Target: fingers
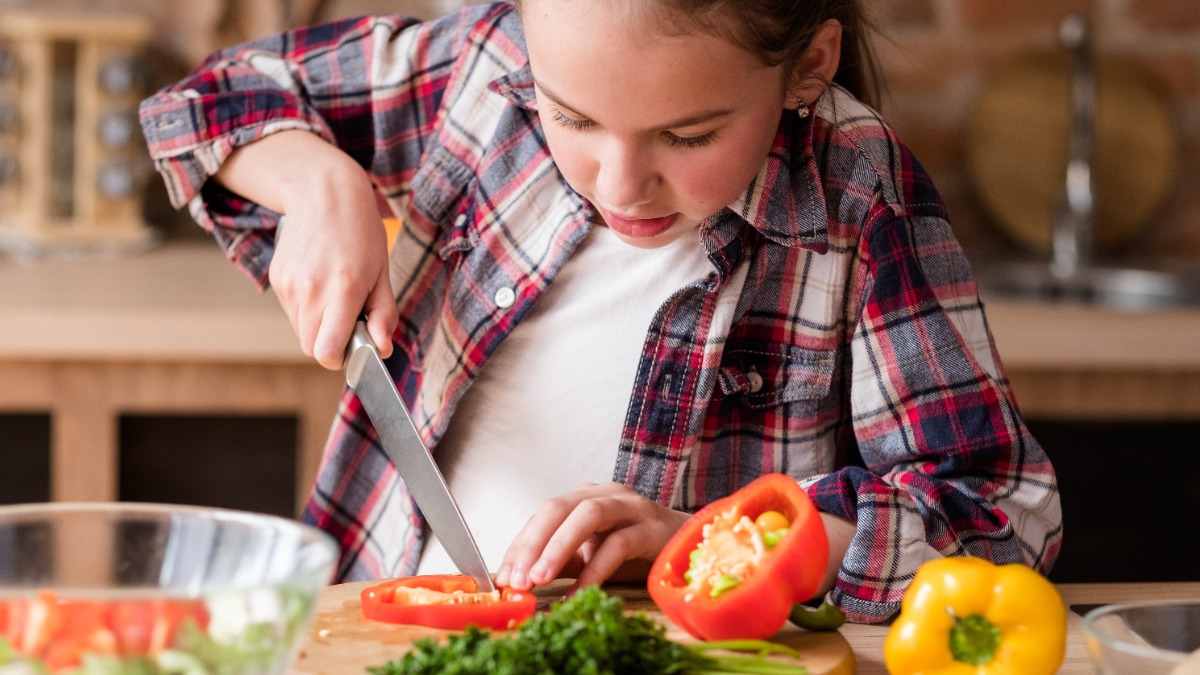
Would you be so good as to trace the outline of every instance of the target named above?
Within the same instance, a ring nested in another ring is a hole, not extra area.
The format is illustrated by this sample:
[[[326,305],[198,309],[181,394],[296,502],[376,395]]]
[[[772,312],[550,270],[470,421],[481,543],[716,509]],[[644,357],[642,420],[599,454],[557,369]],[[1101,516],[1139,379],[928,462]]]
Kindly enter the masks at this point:
[[[543,585],[552,581],[576,552],[594,537],[604,535],[601,543],[588,558],[583,558],[585,565],[581,575],[593,568],[593,575],[600,575],[606,570],[610,573],[626,559],[625,555],[630,553],[628,532],[631,526],[637,525],[634,512],[624,500],[607,497],[592,497],[581,502],[570,512],[550,538],[529,570],[529,581],[536,585]],[[614,564],[612,559],[617,556],[621,556]]]
[[[398,321],[398,310],[391,287],[388,271],[385,267],[365,303],[364,310],[367,315],[368,330],[374,343],[378,349],[381,357],[386,358],[391,354],[393,347],[392,337],[395,331]]]
[[[633,583],[646,580],[652,560],[630,557],[627,547],[631,550],[640,535],[631,528],[621,531],[606,539],[596,551],[590,562],[575,574],[576,580],[569,592],[591,585],[597,585],[607,582]]]
[[[603,582],[624,568],[629,569],[628,560],[651,561],[688,516],[662,507],[621,485],[610,483],[602,486],[588,486],[546,502],[515,538],[497,572],[497,584],[523,590],[548,583],[568,571],[575,574],[578,586]]]
[[[529,590],[534,585],[529,578],[531,570],[550,538],[571,512],[582,498],[577,491],[545,502],[524,526],[506,552],[496,575],[495,581],[498,585],[511,587],[518,590]]]
[[[388,276],[388,259],[382,222],[375,211],[359,215],[358,225],[350,226],[351,218],[315,218],[291,216],[280,232],[268,274],[268,280],[298,337],[301,350],[325,368],[338,371],[343,365],[346,348],[359,313],[368,313],[368,332],[384,358],[392,352],[392,336],[398,321],[397,311]],[[330,226],[335,222],[344,224],[340,229]]]
[[[381,282],[374,287],[364,305],[346,304],[345,299],[355,297],[351,294],[338,294],[329,304],[320,319],[312,354],[322,366],[335,370],[342,368],[348,343],[361,312],[366,314],[368,331],[382,358],[390,357],[393,347],[392,336],[398,321],[398,312],[385,271]]]
[[[348,344],[359,314],[359,308],[346,304],[340,296],[325,307],[318,320],[312,355],[323,367],[332,370],[342,369]]]
[[[321,366],[331,370],[338,370],[342,367],[346,348],[359,310],[355,304],[348,304],[346,293],[327,286],[317,286],[307,280],[296,283],[281,280],[273,283],[300,342],[300,347],[303,353],[314,358]]]

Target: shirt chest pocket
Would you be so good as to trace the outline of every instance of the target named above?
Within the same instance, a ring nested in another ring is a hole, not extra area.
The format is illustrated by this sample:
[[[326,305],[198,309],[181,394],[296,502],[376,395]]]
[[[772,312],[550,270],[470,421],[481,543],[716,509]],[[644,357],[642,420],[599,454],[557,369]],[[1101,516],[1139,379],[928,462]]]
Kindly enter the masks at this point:
[[[752,408],[769,408],[792,402],[824,399],[829,393],[837,360],[835,351],[804,348],[789,344],[762,342],[749,343],[741,342],[727,347],[723,355],[719,378],[720,387],[725,395],[741,395],[744,406]]]
[[[475,209],[478,178],[471,169],[440,145],[435,145],[423,162],[412,182],[412,206],[432,228],[433,249],[442,260],[447,260],[456,253],[467,250],[478,244],[479,238]]]

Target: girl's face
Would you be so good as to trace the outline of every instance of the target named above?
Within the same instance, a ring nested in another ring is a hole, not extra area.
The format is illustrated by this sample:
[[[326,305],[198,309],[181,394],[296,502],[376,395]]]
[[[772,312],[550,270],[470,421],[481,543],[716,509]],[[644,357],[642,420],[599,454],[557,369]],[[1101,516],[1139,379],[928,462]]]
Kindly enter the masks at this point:
[[[647,249],[672,242],[742,194],[762,165],[775,134],[784,103],[785,68],[764,66],[753,54],[708,33],[677,34],[663,30],[660,18],[636,7],[642,2],[600,2],[596,0],[523,0],[522,15],[541,120],[552,155],[568,183],[595,206],[608,226],[626,242]]]

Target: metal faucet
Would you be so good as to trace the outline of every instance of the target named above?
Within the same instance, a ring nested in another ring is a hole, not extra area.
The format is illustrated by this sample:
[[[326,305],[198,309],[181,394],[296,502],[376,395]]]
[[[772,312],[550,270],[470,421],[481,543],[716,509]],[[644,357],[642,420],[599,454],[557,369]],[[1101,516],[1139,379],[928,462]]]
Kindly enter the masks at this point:
[[[1071,84],[1071,116],[1068,140],[1068,161],[1066,170],[1064,203],[1053,225],[1051,271],[1059,279],[1073,279],[1092,263],[1094,232],[1094,199],[1092,169],[1093,139],[1095,126],[1096,86],[1090,30],[1087,20],[1081,13],[1069,13],[1059,25],[1059,43],[1073,54]]]

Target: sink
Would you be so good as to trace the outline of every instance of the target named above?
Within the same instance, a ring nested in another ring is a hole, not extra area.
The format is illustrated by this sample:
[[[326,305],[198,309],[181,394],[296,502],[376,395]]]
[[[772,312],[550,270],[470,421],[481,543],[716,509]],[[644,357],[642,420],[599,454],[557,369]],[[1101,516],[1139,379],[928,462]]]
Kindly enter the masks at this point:
[[[983,262],[974,268],[981,295],[1048,302],[1056,302],[1128,310],[1161,309],[1200,304],[1200,276],[1167,270],[1132,267],[1106,266],[1087,266],[1068,277],[1057,276],[1048,263],[1033,261]]]

